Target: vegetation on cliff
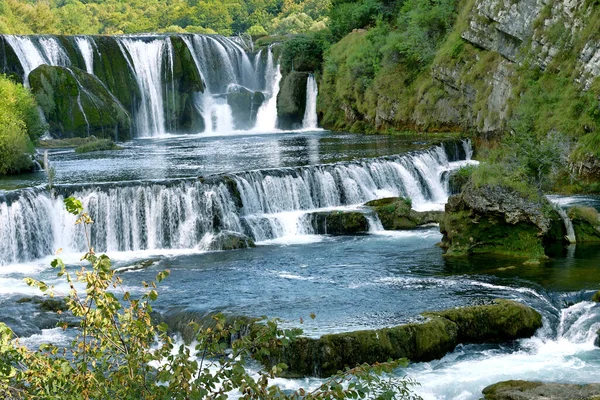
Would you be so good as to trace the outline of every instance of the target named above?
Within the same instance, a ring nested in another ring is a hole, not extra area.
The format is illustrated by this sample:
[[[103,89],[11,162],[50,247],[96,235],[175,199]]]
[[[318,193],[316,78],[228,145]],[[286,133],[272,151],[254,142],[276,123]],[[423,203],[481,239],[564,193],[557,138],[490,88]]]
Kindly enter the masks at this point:
[[[45,126],[39,116],[35,100],[29,91],[21,85],[15,83],[4,76],[0,75],[0,97],[2,101],[0,105],[0,175],[23,171],[32,168],[32,156],[35,145],[45,130]]]

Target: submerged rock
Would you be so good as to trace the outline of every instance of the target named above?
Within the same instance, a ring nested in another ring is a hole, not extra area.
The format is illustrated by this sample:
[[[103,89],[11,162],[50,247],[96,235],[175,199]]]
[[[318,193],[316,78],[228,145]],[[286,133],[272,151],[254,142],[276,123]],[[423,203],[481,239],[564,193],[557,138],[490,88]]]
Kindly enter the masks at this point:
[[[444,236],[441,245],[446,251],[446,256],[464,256],[486,253],[537,259],[546,257],[544,247],[547,243],[563,241],[565,234],[564,224],[557,212],[546,198],[542,197],[532,199],[510,188],[484,185],[479,188],[469,183],[461,194],[450,197],[446,206],[445,215],[440,225],[440,230]]]
[[[507,300],[496,300],[493,304],[480,306],[467,307],[444,311],[423,314],[430,319],[424,323],[407,324],[389,328],[325,335],[318,339],[301,338],[283,347],[275,349],[266,357],[262,357],[260,361],[268,365],[273,365],[283,362],[289,366],[284,375],[289,377],[312,376],[330,376],[347,367],[351,368],[359,364],[366,363],[384,362],[393,359],[406,358],[412,361],[428,361],[441,358],[461,343],[501,342],[531,336],[543,325],[541,315],[531,308],[516,302]]]
[[[311,213],[309,216],[311,223],[316,234],[345,235],[350,235],[354,234],[365,233],[369,231],[369,221],[363,213],[356,211],[332,211],[330,212],[319,212]]]
[[[131,138],[131,120],[129,114],[117,98],[110,93],[98,78],[80,69],[43,65],[31,72],[29,79],[31,89],[49,124],[50,133],[58,138],[85,137],[93,135],[99,138],[106,138],[121,141]]]
[[[571,219],[575,233],[576,239],[578,243],[593,242],[600,242],[600,215],[597,210],[591,207],[576,206],[568,209],[568,217]]]
[[[439,223],[443,217],[443,212],[439,211],[418,212],[411,208],[412,204],[409,199],[397,197],[374,200],[365,204],[376,212],[383,226],[387,230],[398,230],[413,229],[421,225],[429,223]]]
[[[511,380],[494,384],[483,389],[484,398],[488,400],[532,400],[553,399],[557,400],[562,399],[598,399],[600,396],[600,383],[584,385],[533,382],[518,380]]]

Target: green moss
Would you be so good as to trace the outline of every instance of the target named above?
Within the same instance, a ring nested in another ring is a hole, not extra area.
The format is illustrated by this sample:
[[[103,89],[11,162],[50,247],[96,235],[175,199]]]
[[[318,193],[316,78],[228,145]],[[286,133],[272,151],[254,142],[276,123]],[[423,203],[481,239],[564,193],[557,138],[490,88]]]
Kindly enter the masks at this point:
[[[123,148],[115,144],[112,140],[108,139],[102,139],[96,140],[77,146],[75,150],[76,153],[85,153],[103,151],[122,150]]]
[[[577,243],[594,242],[600,242],[600,215],[597,210],[591,207],[577,206],[568,209],[568,215],[572,222],[576,237]]]

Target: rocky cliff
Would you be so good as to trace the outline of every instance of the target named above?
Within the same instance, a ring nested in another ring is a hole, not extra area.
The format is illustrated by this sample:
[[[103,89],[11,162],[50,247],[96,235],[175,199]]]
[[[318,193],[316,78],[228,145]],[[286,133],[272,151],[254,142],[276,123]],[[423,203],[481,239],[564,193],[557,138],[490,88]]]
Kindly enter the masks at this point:
[[[347,69],[355,61],[356,49],[376,44],[374,29],[354,32],[332,48],[326,60],[321,91],[320,112],[324,114],[324,124],[330,128],[357,130],[411,129],[426,130],[472,130],[488,134],[510,130],[509,121],[521,116],[529,118],[529,108],[535,108],[540,117],[530,117],[538,129],[563,131],[576,139],[595,132],[600,116],[598,101],[600,94],[600,44],[598,40],[600,8],[595,0],[550,0],[464,0],[458,3],[455,23],[439,46],[432,62],[415,77],[410,75],[411,66],[384,54],[370,81],[364,82],[362,87],[355,84],[347,92],[340,91],[349,75]],[[536,100],[545,95],[543,107],[537,107]],[[389,47],[389,39],[381,48]]]

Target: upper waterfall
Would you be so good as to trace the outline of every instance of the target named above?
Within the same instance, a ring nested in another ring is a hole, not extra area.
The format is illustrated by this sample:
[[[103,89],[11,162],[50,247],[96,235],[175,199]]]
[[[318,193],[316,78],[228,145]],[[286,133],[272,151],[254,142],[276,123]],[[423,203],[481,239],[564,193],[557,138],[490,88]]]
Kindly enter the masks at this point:
[[[277,60],[271,47],[250,53],[234,40],[223,36],[190,34],[178,35],[155,35],[96,36],[3,35],[0,42],[11,55],[4,63],[18,61],[19,65],[10,65],[11,70],[19,70],[25,84],[29,84],[29,74],[41,65],[59,67],[78,68],[98,78],[130,114],[136,138],[185,133],[229,134],[233,131],[256,130],[273,130],[277,124],[277,98],[281,76]]]

